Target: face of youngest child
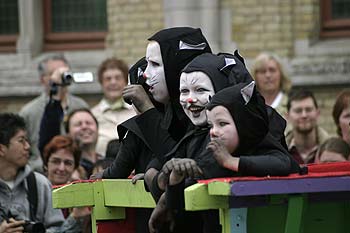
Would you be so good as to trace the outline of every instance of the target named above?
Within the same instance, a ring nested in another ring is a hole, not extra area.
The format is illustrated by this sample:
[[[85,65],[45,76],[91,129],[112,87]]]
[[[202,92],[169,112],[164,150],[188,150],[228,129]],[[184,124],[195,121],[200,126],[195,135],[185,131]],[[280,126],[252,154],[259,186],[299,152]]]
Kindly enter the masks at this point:
[[[227,149],[229,153],[233,153],[237,148],[239,144],[239,138],[236,126],[234,121],[228,109],[223,106],[217,106],[209,111],[207,110],[208,123],[211,127],[210,132],[210,136],[212,140],[217,138],[221,140]]]

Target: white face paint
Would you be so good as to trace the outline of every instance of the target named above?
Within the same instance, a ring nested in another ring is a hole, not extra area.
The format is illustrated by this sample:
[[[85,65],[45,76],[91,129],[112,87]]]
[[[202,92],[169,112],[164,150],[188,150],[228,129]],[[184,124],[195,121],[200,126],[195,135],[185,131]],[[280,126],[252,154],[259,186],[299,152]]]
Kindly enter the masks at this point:
[[[214,88],[212,83],[209,77],[205,73],[201,72],[193,72],[189,73],[182,73],[180,77],[180,102],[183,108],[185,113],[190,119],[194,125],[199,125],[199,126],[207,124],[207,118],[205,108],[209,101],[209,98],[215,94]]]
[[[169,95],[167,86],[165,78],[164,66],[161,53],[160,46],[157,42],[153,41],[148,44],[146,52],[146,59],[148,64],[144,73],[146,80],[146,84],[150,86],[149,92],[150,92],[155,100],[166,105],[169,101]]]

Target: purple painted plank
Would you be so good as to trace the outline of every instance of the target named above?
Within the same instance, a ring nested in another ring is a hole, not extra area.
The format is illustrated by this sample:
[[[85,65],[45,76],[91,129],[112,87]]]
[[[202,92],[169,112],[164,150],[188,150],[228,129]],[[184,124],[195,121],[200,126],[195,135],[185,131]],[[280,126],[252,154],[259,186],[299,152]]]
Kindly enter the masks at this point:
[[[275,199],[271,203],[271,195],[245,196],[229,196],[229,208],[245,208],[265,206],[272,205],[270,204],[277,205],[288,205],[288,198],[292,195],[296,194],[292,194],[290,195],[282,195],[279,199]],[[341,192],[327,192],[311,193],[307,194],[307,203],[328,202],[342,202],[350,200],[350,191]]]
[[[231,183],[231,194],[234,196],[246,196],[259,195],[280,194],[303,193],[328,192],[350,191],[350,176],[343,176],[339,177],[328,177],[312,178],[296,179],[274,180],[247,181],[241,181]]]

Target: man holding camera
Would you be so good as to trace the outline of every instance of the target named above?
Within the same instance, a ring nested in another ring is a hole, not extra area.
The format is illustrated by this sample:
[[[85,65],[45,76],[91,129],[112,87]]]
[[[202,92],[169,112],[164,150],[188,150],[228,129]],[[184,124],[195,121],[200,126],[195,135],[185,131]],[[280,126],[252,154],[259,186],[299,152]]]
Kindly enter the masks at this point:
[[[57,79],[57,75],[53,75],[55,72],[61,74],[65,71],[69,71],[69,66],[67,61],[63,55],[51,55],[40,62],[38,66],[38,70],[40,77],[40,82],[44,89],[43,93],[25,105],[21,110],[19,114],[25,119],[28,135],[32,146],[31,149],[31,154],[29,160],[29,165],[35,170],[42,172],[42,159],[38,147],[40,123],[45,107],[50,98],[50,93],[59,96],[63,110],[65,115],[76,109],[83,108],[88,108],[88,104],[84,100],[69,93],[67,86],[56,85],[60,80]],[[62,124],[61,130],[64,134],[64,128]]]
[[[1,113],[0,116],[0,233],[15,232],[73,232],[78,232],[77,227],[80,227],[76,219],[80,217],[72,215],[65,220],[60,209],[53,209],[52,204],[51,185],[47,178],[39,173],[33,172],[27,164],[29,158],[30,146],[28,141],[25,122],[23,118],[16,114],[8,113]]]

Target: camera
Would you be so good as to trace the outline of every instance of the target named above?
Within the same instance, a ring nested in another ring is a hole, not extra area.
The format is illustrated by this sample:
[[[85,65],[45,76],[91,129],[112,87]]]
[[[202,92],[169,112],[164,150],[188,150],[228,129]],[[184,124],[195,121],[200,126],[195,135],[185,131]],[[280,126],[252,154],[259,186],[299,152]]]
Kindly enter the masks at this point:
[[[24,228],[23,232],[30,233],[45,233],[46,231],[46,230],[43,223],[39,222],[24,221],[26,222],[23,224],[23,228]]]
[[[61,84],[53,83],[53,81],[50,85],[50,95],[54,95],[57,94],[59,85],[60,86],[68,86],[72,84],[73,82],[76,83],[88,83],[93,82],[93,73],[91,72],[79,72],[81,73],[75,72],[77,73],[69,72],[64,72],[61,76]]]
[[[23,225],[24,230],[22,231],[25,233],[45,233],[46,231],[44,224],[40,222],[36,222],[26,221],[25,222]],[[3,206],[0,205],[0,225],[4,220],[8,221],[8,219],[13,218],[17,220],[8,209]]]
[[[73,73],[71,73],[73,72],[64,72],[61,77],[62,83],[61,85],[63,86],[67,86],[72,84],[72,82],[79,83],[84,83],[93,82],[93,76],[92,72]]]

